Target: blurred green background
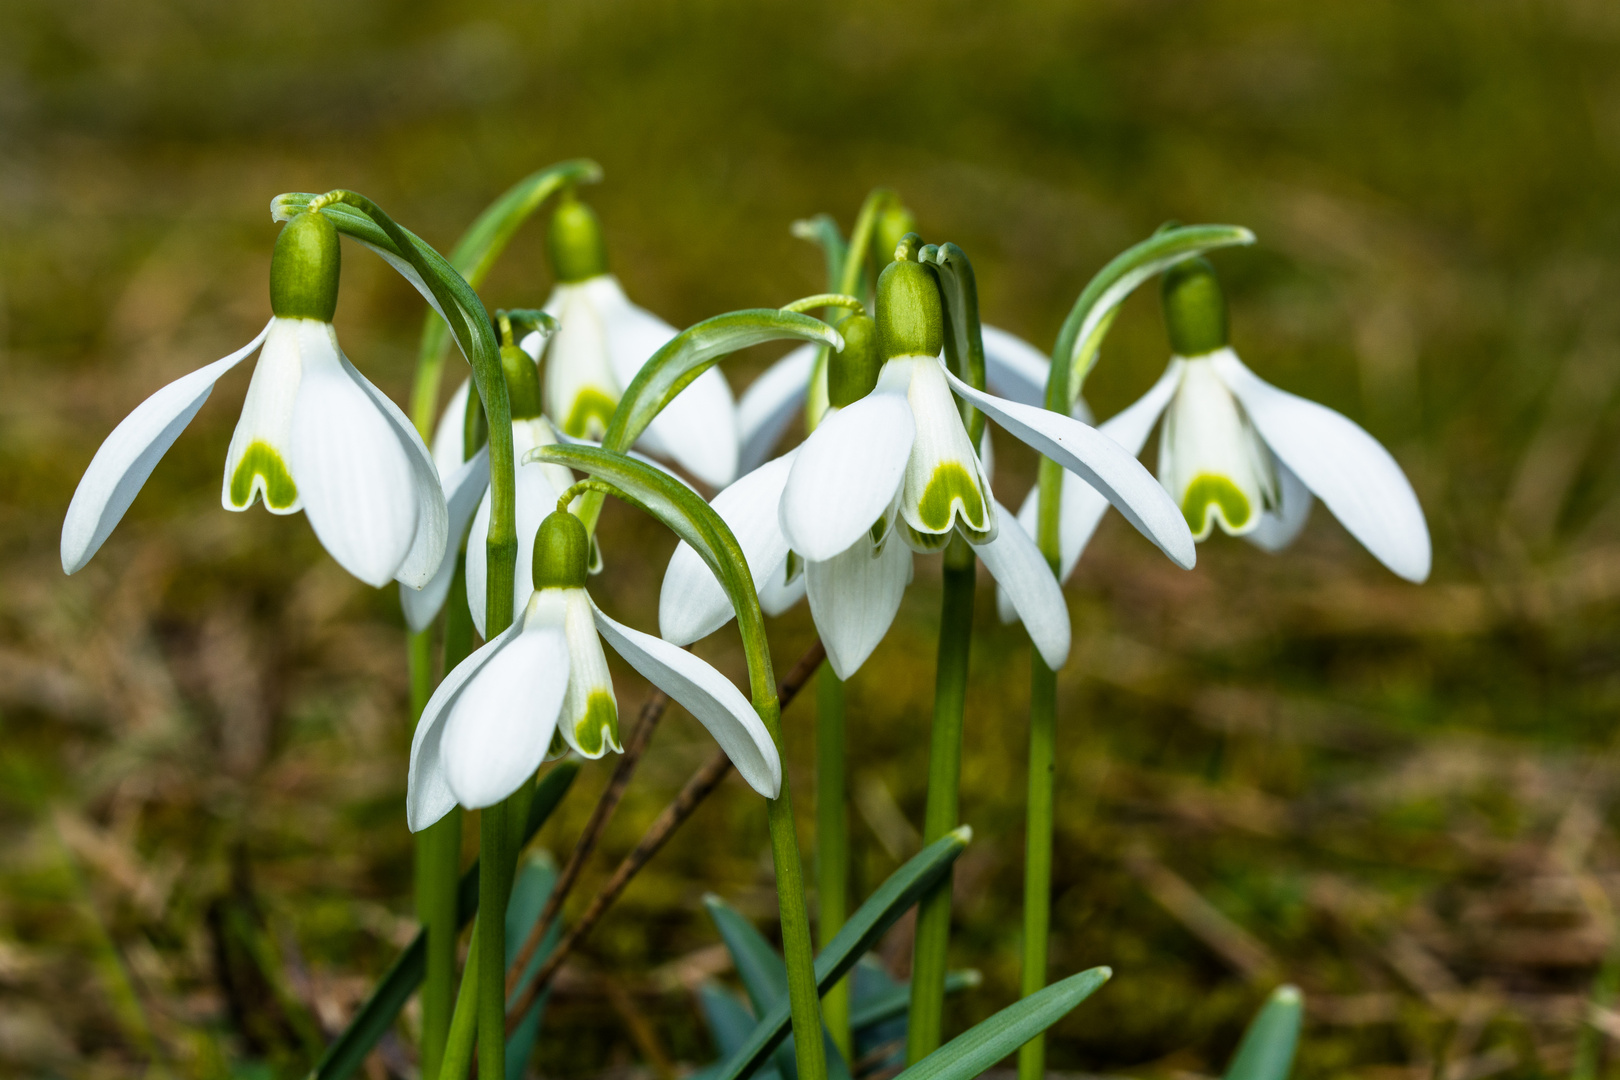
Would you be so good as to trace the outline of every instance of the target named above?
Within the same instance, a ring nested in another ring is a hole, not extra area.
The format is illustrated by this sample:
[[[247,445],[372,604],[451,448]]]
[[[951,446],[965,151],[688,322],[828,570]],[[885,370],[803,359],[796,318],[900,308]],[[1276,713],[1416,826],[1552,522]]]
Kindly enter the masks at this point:
[[[897,187],[931,239],[959,242],[976,262],[985,317],[1047,350],[1070,303],[1096,268],[1166,219],[1247,224],[1260,243],[1216,257],[1233,299],[1234,344],[1261,376],[1347,412],[1394,450],[1424,501],[1437,548],[1434,579],[1412,588],[1380,568],[1318,507],[1302,542],[1281,558],[1217,537],[1182,574],[1111,516],[1069,588],[1078,637],[1062,684],[1053,973],[1110,963],[1115,981],[1055,1029],[1049,1063],[1060,1070],[1166,1077],[1218,1073],[1252,1008],[1284,977],[1309,996],[1300,1077],[1569,1076],[1582,1029],[1620,1035],[1620,1015],[1586,999],[1614,937],[1620,602],[1620,7],[1611,0],[1215,0],[897,4],[385,2],[242,4],[10,0],[0,7],[0,1073],[22,1076],[248,1075],[255,1062],[296,1074],[299,1042],[275,1003],[234,977],[219,913],[249,911],[320,1026],[338,1029],[411,930],[403,649],[395,597],[358,586],[321,553],[302,518],[224,514],[214,492],[247,369],[228,376],[90,568],[64,579],[55,547],[69,493],[100,440],[144,395],[246,341],[265,319],[273,194],[354,187],[442,249],[509,182],[561,157],[595,157],[607,180],[589,192],[630,295],[676,324],[821,291],[821,256],[787,231],[791,220],[828,210],[847,227],[870,186]],[[663,852],[565,970],[536,1062],[547,1075],[653,1075],[712,1056],[691,1000],[697,976],[729,977],[697,898],[716,890],[775,932],[762,806],[734,779]],[[959,865],[954,965],[982,968],[986,984],[952,1004],[954,1026],[988,1015],[1016,995],[1027,644],[997,624],[986,585],[974,650],[962,805],[978,839]],[[864,893],[911,851],[921,811],[939,569],[923,558],[897,628],[850,688],[857,889]],[[348,353],[402,401],[423,309],[416,295],[368,253],[350,246],[337,324]],[[581,903],[712,745],[684,714],[666,721],[582,888]],[[1104,417],[1148,387],[1168,353],[1151,289],[1127,303],[1086,393]],[[651,628],[668,539],[623,513],[603,529],[612,575],[595,588],[618,616]],[[492,305],[536,305],[550,288],[537,225],[519,236],[484,292]],[[565,855],[609,769],[593,764],[540,842]],[[813,767],[807,704],[788,710],[791,779],[807,816]],[[1003,439],[996,487],[1003,503],[1022,498],[1034,462]],[[802,607],[773,625],[779,670],[803,652],[813,633]],[[410,1017],[370,1073],[408,1070]],[[729,630],[701,650],[739,677],[742,659]],[[781,348],[727,362],[738,388]],[[643,688],[618,669],[621,709],[632,715]],[[884,953],[901,970],[910,952],[902,925]]]

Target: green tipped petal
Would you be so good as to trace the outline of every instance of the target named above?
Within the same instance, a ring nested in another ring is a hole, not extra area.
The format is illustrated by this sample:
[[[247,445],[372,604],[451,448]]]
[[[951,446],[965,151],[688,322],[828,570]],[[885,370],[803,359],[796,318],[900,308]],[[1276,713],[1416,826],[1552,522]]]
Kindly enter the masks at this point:
[[[917,505],[919,520],[931,530],[945,532],[951,525],[954,517],[958,512],[969,527],[977,531],[985,531],[988,527],[985,503],[975,478],[958,462],[943,462],[936,467]]]
[[[1237,533],[1249,524],[1253,510],[1250,501],[1233,481],[1225,476],[1209,473],[1200,473],[1192,479],[1182,500],[1182,511],[1195,538],[1201,540],[1210,534],[1217,516],[1220,520],[1224,532]]]
[[[267,443],[256,439],[247,448],[231,477],[230,484],[230,499],[236,509],[246,509],[252,504],[256,491],[262,494],[266,507],[274,511],[288,511],[298,504],[298,489],[281,455]]]
[[[564,433],[572,437],[578,438],[591,436],[594,424],[596,434],[604,431],[616,408],[617,402],[606,394],[593,388],[584,388],[576,396],[563,426]]]
[[[611,692],[596,691],[589,694],[584,717],[574,723],[575,743],[585,757],[601,757],[609,748],[617,752],[622,751],[618,733],[618,716],[616,702]]]

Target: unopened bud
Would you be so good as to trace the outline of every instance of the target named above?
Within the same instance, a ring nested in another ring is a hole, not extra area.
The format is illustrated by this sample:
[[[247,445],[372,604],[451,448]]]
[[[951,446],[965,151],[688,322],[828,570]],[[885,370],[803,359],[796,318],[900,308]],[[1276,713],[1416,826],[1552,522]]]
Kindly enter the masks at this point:
[[[270,274],[271,313],[280,318],[302,318],[331,322],[336,308],[340,271],[341,249],[336,227],[320,212],[303,212],[294,217],[285,224],[275,243]]]
[[[541,415],[541,389],[537,365],[522,349],[514,345],[503,345],[500,350],[500,356],[510,401],[510,412],[513,420],[531,419]]]
[[[827,372],[829,405],[841,407],[846,406],[864,397],[875,387],[883,361],[878,346],[876,322],[862,311],[846,319],[837,327],[845,342],[843,351],[829,354]]]
[[[1164,273],[1162,285],[1162,306],[1173,353],[1185,357],[1202,356],[1228,345],[1228,314],[1224,294],[1210,262],[1202,257],[1195,257],[1176,264]]]

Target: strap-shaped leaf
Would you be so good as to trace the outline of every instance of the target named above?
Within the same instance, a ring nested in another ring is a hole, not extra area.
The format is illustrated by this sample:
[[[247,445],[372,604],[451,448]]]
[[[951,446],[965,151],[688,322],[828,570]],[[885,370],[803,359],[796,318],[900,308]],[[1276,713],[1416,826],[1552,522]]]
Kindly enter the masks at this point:
[[[541,852],[528,858],[516,875],[506,914],[507,961],[510,966],[530,930],[540,915],[556,883],[558,869],[548,853]],[[506,1080],[522,1080],[534,1047],[550,993],[550,988],[538,997],[517,1027],[507,1036]],[[555,947],[563,929],[562,922],[554,921],[525,969],[525,978],[531,977]]]
[[[905,1015],[909,1007],[910,997],[909,983],[901,983],[859,1000],[852,1007],[850,1022],[852,1031],[859,1032],[865,1029]],[[947,995],[982,985],[982,976],[977,970],[967,969],[949,972],[946,977],[945,988]]]
[[[965,825],[934,842],[898,869],[861,905],[816,959],[815,969],[818,991],[824,993],[847,973],[905,911],[909,909],[926,890],[939,881],[971,839],[971,830]],[[727,1059],[716,1080],[733,1080],[750,1075],[764,1061],[787,1032],[789,1020],[788,1002],[784,999],[775,1004],[760,1022],[745,1045]]]
[[[1224,225],[1199,225],[1165,229],[1119,254],[1094,276],[1081,293],[1062,326],[1054,350],[1046,404],[1048,408],[1067,414],[1080,394],[1084,379],[1097,358],[1103,338],[1119,306],[1136,287],[1177,262],[1220,247],[1252,244],[1256,237],[1246,228]]]
[[[698,323],[676,335],[648,359],[626,389],[603,437],[603,446],[612,450],[628,450],[660,411],[686,386],[725,356],[745,348],[773,340],[794,339],[816,342],[841,350],[844,340],[831,326],[810,316],[778,309],[748,309],[716,316]]]
[[[1285,985],[1276,989],[1249,1025],[1224,1075],[1224,1080],[1286,1080],[1291,1070],[1302,1021],[1303,999],[1301,992],[1295,986]]]
[[[829,291],[838,291],[842,279],[844,263],[848,253],[848,247],[835,220],[827,213],[820,213],[811,218],[792,222],[791,232],[794,237],[816,244],[822,249],[825,261],[827,287]]]
[[[352,1074],[390,1026],[426,973],[426,930],[420,930],[379,981],[372,994],[310,1073],[311,1080],[342,1080]],[[579,773],[581,762],[573,758],[556,763],[536,785],[524,834],[524,844],[534,836],[560,802]],[[462,875],[458,889],[458,917],[462,927],[471,921],[478,908],[478,864],[476,860]]]
[[[1046,988],[997,1013],[928,1055],[899,1074],[896,1080],[971,1080],[1061,1019],[1112,976],[1110,968],[1098,967],[1072,976]]]

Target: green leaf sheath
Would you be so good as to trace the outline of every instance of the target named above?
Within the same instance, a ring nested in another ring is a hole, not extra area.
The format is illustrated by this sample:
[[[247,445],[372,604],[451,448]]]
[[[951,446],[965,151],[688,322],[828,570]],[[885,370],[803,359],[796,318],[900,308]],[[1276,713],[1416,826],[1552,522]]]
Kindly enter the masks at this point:
[[[977,389],[985,389],[986,367],[975,276],[971,263],[961,248],[952,242],[936,247],[931,245],[925,248],[923,258],[936,269],[944,305],[947,359],[957,376]],[[964,402],[960,404],[972,443],[977,449],[987,420],[980,412]]]
[[[900,1073],[895,1080],[972,1080],[1034,1035],[1044,1031],[1071,1011],[1111,977],[1110,969],[1103,967],[1076,974],[1000,1011]]]
[[[549,196],[568,184],[594,183],[601,179],[601,168],[594,162],[582,158],[549,165],[517,182],[491,204],[472,223],[454,246],[448,260],[474,290],[481,286],[487,274],[516,232]],[[448,329],[446,322],[431,312],[425,319],[420,340],[417,369],[412,393],[410,417],[424,439],[430,438],[436,415],[437,394],[442,374]]]
[[[1291,1070],[1302,1021],[1303,997],[1296,987],[1285,985],[1274,991],[1247,1029],[1224,1076],[1224,1080],[1286,1080]]]
[[[930,844],[896,871],[862,904],[816,958],[814,967],[817,989],[823,992],[844,976],[922,894],[942,879],[966,845],[972,833],[965,826]],[[786,1034],[789,1021],[789,1003],[779,1001],[758,1023],[746,1043],[726,1060],[714,1080],[733,1080],[752,1075]]]
[[[958,826],[959,794],[963,719],[972,629],[976,564],[973,550],[957,535],[945,551],[933,722],[931,731],[929,776],[923,838],[929,844]],[[912,1001],[908,1031],[907,1062],[916,1062],[939,1046],[943,1031],[943,1004],[951,912],[951,881],[947,873],[919,902],[912,971]]]
[[[1021,997],[1029,997],[1045,987],[1050,926],[1051,867],[1053,850],[1056,693],[1056,674],[1032,646],[1029,722],[1029,749],[1022,955]],[[1019,1049],[1018,1080],[1042,1080],[1045,1074],[1045,1038],[1042,1032]]]
[[[423,929],[413,939],[378,982],[371,995],[346,1028],[331,1045],[311,1073],[312,1080],[341,1080],[353,1074],[394,1020],[423,979],[427,960],[427,933]],[[579,760],[563,760],[551,767],[535,786],[524,831],[524,844],[543,826],[569,789],[581,767]],[[479,909],[479,866],[477,862],[462,875],[457,892],[457,924],[464,927]]]
[[[1163,230],[1120,254],[1093,277],[1077,299],[1060,330],[1054,349],[1047,390],[1046,407],[1067,415],[1080,393],[1084,379],[1097,357],[1103,337],[1120,303],[1140,284],[1178,262],[1210,250],[1228,246],[1253,244],[1255,237],[1247,228],[1222,225],[1197,225]]]

